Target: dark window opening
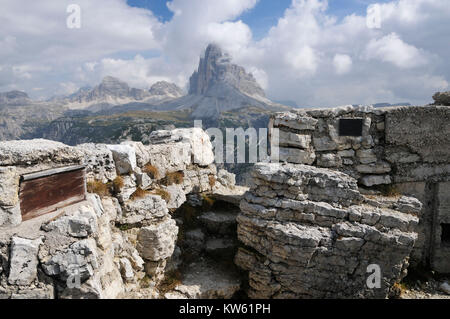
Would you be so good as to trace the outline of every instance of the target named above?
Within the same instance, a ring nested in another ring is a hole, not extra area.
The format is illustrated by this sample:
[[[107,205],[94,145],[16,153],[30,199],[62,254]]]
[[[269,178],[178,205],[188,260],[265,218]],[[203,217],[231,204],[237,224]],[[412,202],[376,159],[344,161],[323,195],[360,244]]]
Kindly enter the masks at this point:
[[[340,119],[339,122],[339,135],[342,136],[350,136],[357,137],[362,136],[363,123],[363,119]]]
[[[441,238],[441,243],[446,245],[450,245],[450,224],[441,224],[441,231],[442,229]]]

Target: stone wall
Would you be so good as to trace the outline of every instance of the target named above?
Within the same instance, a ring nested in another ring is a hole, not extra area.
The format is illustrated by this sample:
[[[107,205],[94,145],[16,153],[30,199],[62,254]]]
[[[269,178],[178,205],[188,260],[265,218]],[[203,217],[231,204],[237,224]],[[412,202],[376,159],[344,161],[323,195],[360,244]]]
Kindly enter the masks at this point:
[[[443,256],[450,256],[450,251],[447,245],[442,242],[442,229],[447,222],[450,211],[445,203],[448,201],[450,174],[450,106],[431,106],[375,108],[368,106],[347,106],[330,109],[303,109],[292,112],[275,114],[270,121],[270,128],[279,128],[279,145],[272,144],[272,148],[279,146],[279,161],[284,162],[306,164],[341,171],[356,179],[361,190],[366,192],[381,191],[392,194],[399,193],[413,196],[421,200],[424,205],[420,216],[419,237],[414,250],[412,264],[416,265],[421,264],[443,272],[450,272],[450,262]],[[339,125],[341,119],[362,119],[362,136],[340,136]]]
[[[220,183],[225,173],[217,174],[211,145],[208,135],[200,128],[153,132],[153,144],[145,146],[139,142],[125,142],[119,145],[85,144],[73,147],[44,139],[0,142],[0,298],[159,298],[158,285],[164,278],[166,270],[174,267],[172,261],[176,247],[179,228],[171,213],[186,202],[186,195],[208,193],[230,187]],[[85,200],[30,220],[22,221],[19,198],[20,176],[28,173],[75,164],[86,166],[87,188],[95,194],[87,194]]]
[[[249,272],[249,297],[254,298],[385,298],[389,295],[391,287],[402,279],[408,266],[409,257],[417,237],[416,230],[421,204],[418,200],[410,197],[390,198],[379,196],[364,197],[358,190],[356,180],[345,174],[336,171],[297,164],[262,163],[256,164],[252,173],[253,183],[240,205],[242,213],[238,217],[238,238],[245,246],[239,249],[235,259],[238,265]],[[379,266],[381,279],[379,287],[370,287],[367,283],[371,265]]]

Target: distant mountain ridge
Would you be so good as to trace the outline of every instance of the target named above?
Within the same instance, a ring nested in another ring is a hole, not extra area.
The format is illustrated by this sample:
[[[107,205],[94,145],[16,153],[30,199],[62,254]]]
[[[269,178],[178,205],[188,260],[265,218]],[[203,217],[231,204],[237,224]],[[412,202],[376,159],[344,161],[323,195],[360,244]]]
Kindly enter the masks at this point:
[[[8,92],[0,93],[0,108],[3,104],[3,106],[15,106],[27,104],[32,103],[32,101],[26,93],[22,91],[14,90]]]
[[[182,89],[172,83],[161,81],[156,83],[148,90],[132,88],[126,83],[117,78],[110,76],[106,76],[99,85],[92,88],[88,87],[84,87],[69,96],[53,99],[52,102],[59,103],[70,109],[87,109],[94,112],[118,105],[134,102],[142,102],[158,104],[165,101],[181,97],[183,93]]]

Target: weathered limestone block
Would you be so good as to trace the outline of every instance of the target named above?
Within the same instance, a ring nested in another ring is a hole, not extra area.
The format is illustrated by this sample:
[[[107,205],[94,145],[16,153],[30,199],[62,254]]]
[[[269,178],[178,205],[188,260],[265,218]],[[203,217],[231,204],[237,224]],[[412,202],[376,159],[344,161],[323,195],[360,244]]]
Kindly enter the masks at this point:
[[[316,157],[315,153],[311,151],[291,148],[284,148],[280,147],[279,150],[279,161],[283,162],[303,164],[311,164],[315,161]]]
[[[157,144],[175,142],[187,143],[190,147],[190,153],[192,156],[192,163],[201,166],[208,166],[214,162],[214,157],[213,148],[208,134],[202,128],[189,128],[187,129],[177,129],[169,131],[164,131],[164,130],[152,132],[150,136],[150,140],[152,144]]]
[[[370,164],[361,164],[356,166],[356,170],[361,173],[368,174],[383,174],[391,172],[391,167],[389,163],[385,162],[381,162]]]
[[[17,237],[13,237],[11,243],[10,271],[8,279],[8,283],[12,285],[28,286],[36,279],[38,262],[38,255],[39,247],[42,243],[42,239],[40,238],[33,240]]]
[[[377,163],[377,156],[373,149],[367,149],[369,150],[363,149],[361,149],[356,152],[356,153],[360,163],[365,164]]]
[[[254,183],[241,202],[241,214],[237,216],[238,228],[238,239],[254,251],[240,248],[235,258],[236,264],[249,272],[249,289],[248,293],[251,298],[386,298],[393,284],[400,281],[405,274],[409,257],[417,237],[416,228],[418,224],[417,212],[422,208],[421,203],[414,199],[406,197],[385,199],[384,197],[376,200],[363,197],[358,191],[356,180],[342,173],[303,165],[262,164],[258,162],[252,172]],[[378,264],[382,270],[381,289],[372,289],[367,286],[368,268],[372,264]]]
[[[120,262],[120,268],[121,274],[123,278],[126,282],[132,282],[134,278],[134,274],[133,269],[131,265],[131,263],[128,258],[121,258],[119,262]]]
[[[80,275],[80,281],[83,282],[94,276],[94,271],[99,267],[97,246],[94,239],[83,239],[72,244],[64,250],[52,255],[39,256],[42,268],[47,275],[51,276],[55,276],[62,281],[66,281],[75,274]]]
[[[178,229],[175,220],[167,218],[166,220],[160,223],[141,228],[138,235],[137,249],[143,258],[152,261],[160,261],[168,258],[174,253],[175,243],[178,233]]]
[[[148,163],[150,158],[149,149],[151,147],[142,144],[142,142],[126,141],[121,143],[121,145],[127,145],[133,147],[135,151],[136,159],[137,166],[142,168],[146,164]]]
[[[325,108],[301,109],[296,111],[300,114],[307,114],[314,117],[321,118],[334,118],[343,116],[349,114],[354,113],[377,114],[383,114],[383,110],[377,109],[372,106],[358,105],[359,106],[350,105],[338,106],[340,107],[329,108],[323,109]]]
[[[149,189],[152,184],[153,180],[152,179],[147,173],[143,173],[138,166],[135,171],[137,186],[144,190],[145,190]]]
[[[293,133],[280,130],[279,133],[279,145],[282,146],[299,148],[303,149],[307,149],[310,147],[311,141],[312,140],[310,135],[305,135]]]
[[[185,170],[187,166],[191,164],[191,152],[189,144],[185,143],[168,143],[164,144],[149,145],[149,159],[148,163],[157,168],[158,172],[158,179],[163,178],[168,173]]]
[[[135,148],[131,146],[127,145],[107,145],[108,149],[112,152],[116,168],[117,175],[124,175],[133,172],[136,167],[136,157]]]
[[[153,195],[147,195],[146,197],[130,201],[125,202],[122,208],[122,214],[118,218],[118,222],[122,224],[135,224],[146,221],[147,222],[151,222],[160,220],[168,216],[168,210],[166,202],[159,196]]]
[[[169,193],[169,197],[170,197],[167,203],[167,208],[170,209],[176,209],[178,208],[186,202],[186,196],[184,191],[182,185],[172,184],[172,185],[161,187]]]
[[[0,206],[0,227],[3,226],[14,226],[19,225],[22,221],[22,217],[20,208],[20,204],[15,205],[17,206]]]
[[[331,151],[338,150],[338,143],[337,143],[330,138],[328,137],[323,137],[319,138],[315,137],[313,138],[313,142],[315,150],[319,152],[324,151]]]
[[[118,199],[117,199],[113,197],[105,197],[101,199],[102,207],[103,207],[105,212],[108,216],[111,221],[112,221],[116,220],[117,216],[122,214],[122,210],[120,205]]]
[[[276,113],[272,119],[273,123],[273,127],[277,127],[281,126],[286,127],[297,130],[314,130],[318,121],[318,120],[311,117],[305,116],[300,116],[296,114],[289,112],[284,112],[282,113]]]
[[[265,191],[265,188],[275,187],[268,193],[272,193],[271,197],[282,196],[294,199],[300,198],[316,201],[335,202],[347,206],[353,203],[362,201],[362,196],[359,192],[356,180],[343,173],[327,169],[318,168],[311,166],[291,164],[265,163],[256,163],[251,174],[255,179],[251,189],[252,193],[257,194],[261,191]]]
[[[355,151],[353,150],[342,150],[337,153],[340,157],[345,158],[353,158],[355,155]]]
[[[215,186],[215,182],[217,179],[216,175],[217,173],[217,169],[215,165],[211,165],[205,168],[201,168],[194,166],[189,167],[184,173],[183,188],[186,194],[193,192],[199,193],[209,191]],[[214,185],[211,183],[214,182]]]
[[[84,153],[84,162],[87,166],[86,172],[87,178],[97,179],[105,183],[113,180],[117,177],[116,170],[113,155],[111,151],[106,144],[100,144],[89,143],[78,145],[75,147]]]
[[[85,238],[96,233],[98,228],[97,220],[97,216],[93,208],[88,206],[82,206],[74,212],[66,213],[58,218],[47,223],[42,225],[43,230],[48,232],[55,231],[63,235],[70,236],[76,238]]]
[[[365,186],[370,187],[377,185],[382,185],[391,184],[392,182],[391,177],[388,175],[367,175],[361,178],[361,184]]]
[[[16,206],[19,200],[18,198],[19,188],[19,179],[20,177],[15,168],[16,167],[0,167],[0,206]]]
[[[56,163],[60,165],[63,164],[81,164],[83,157],[83,153],[75,148],[66,145],[62,143],[43,139],[34,139],[32,140],[20,140],[0,142],[0,166],[7,166],[18,165],[22,166],[33,165],[38,165],[45,168],[54,167]]]
[[[330,168],[335,167],[341,167],[343,162],[342,161],[341,157],[337,154],[330,153],[326,154],[321,154],[318,159],[317,162],[317,166]]]

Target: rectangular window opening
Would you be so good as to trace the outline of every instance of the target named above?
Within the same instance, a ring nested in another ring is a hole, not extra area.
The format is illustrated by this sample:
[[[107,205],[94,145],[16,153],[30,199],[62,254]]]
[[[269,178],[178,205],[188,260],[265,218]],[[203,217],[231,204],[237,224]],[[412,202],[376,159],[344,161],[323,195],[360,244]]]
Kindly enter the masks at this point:
[[[363,119],[358,118],[360,119],[340,119],[339,122],[339,136],[347,136],[358,137],[362,136],[363,123]]]

